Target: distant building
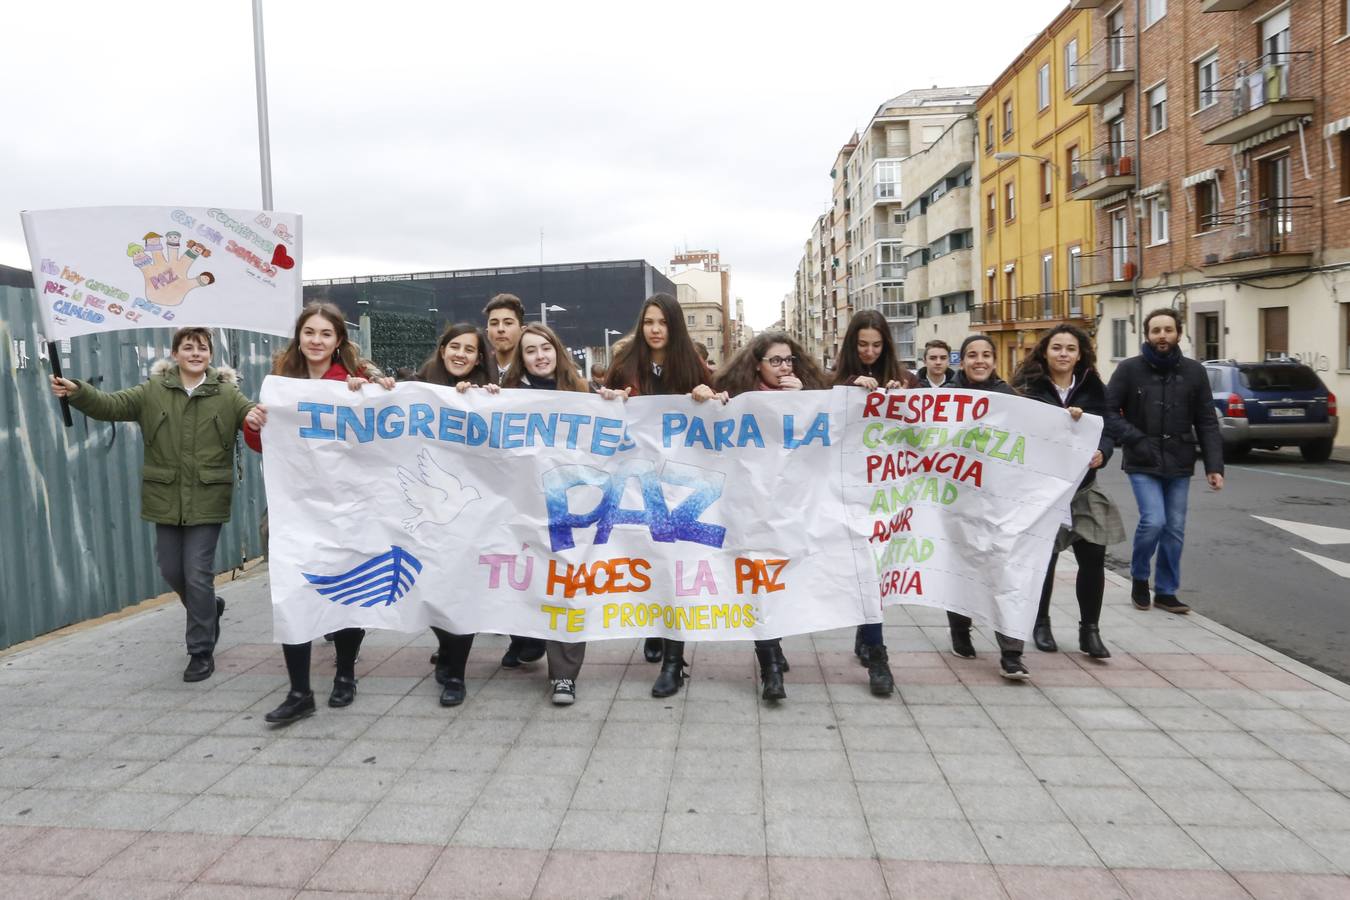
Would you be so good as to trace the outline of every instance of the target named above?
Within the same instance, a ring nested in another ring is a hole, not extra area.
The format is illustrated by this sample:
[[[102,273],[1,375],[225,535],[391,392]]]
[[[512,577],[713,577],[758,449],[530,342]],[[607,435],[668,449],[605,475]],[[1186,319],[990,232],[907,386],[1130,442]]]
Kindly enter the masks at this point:
[[[325,299],[339,306],[350,321],[358,321],[361,314],[381,310],[426,315],[438,326],[460,321],[482,324],[482,308],[495,293],[511,293],[522,299],[528,321],[539,321],[542,305],[562,307],[561,311],[547,312],[547,324],[557,332],[565,345],[576,350],[605,346],[605,329],[627,332],[635,322],[643,300],[655,292],[676,293],[675,283],[644,260],[609,261],[424,272],[394,275],[375,275],[309,280],[304,283],[304,301]]]
[[[686,250],[673,256],[666,271],[677,290],[674,294],[686,313],[686,322],[693,340],[704,345],[709,351],[710,359],[719,362],[729,357],[734,350],[734,334],[730,311],[730,268],[722,263],[718,252],[703,250]]]

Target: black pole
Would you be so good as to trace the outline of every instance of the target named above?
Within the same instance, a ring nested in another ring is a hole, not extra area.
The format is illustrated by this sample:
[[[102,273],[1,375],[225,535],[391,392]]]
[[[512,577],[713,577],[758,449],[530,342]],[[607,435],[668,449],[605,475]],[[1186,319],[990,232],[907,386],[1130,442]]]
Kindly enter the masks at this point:
[[[58,378],[63,378],[62,368],[59,353],[58,343],[50,340],[47,345],[49,361],[53,375]],[[71,415],[69,403],[67,398],[58,398],[65,427],[73,427],[73,420]]]

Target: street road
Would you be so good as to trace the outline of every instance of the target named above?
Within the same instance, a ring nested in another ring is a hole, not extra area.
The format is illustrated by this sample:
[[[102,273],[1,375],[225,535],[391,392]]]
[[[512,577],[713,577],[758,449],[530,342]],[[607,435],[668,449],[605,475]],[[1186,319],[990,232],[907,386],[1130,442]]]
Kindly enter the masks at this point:
[[[1321,464],[1306,464],[1296,452],[1257,452],[1241,464],[1228,464],[1225,490],[1216,494],[1207,487],[1199,467],[1191,488],[1180,598],[1199,612],[1241,633],[1350,683],[1350,464],[1334,461]],[[1116,454],[1099,481],[1120,508],[1130,540],[1108,549],[1108,566],[1128,577],[1130,548],[1138,509]],[[1286,528],[1264,522],[1255,517],[1282,520]],[[1302,554],[1311,554],[1322,559],[1322,564]]]

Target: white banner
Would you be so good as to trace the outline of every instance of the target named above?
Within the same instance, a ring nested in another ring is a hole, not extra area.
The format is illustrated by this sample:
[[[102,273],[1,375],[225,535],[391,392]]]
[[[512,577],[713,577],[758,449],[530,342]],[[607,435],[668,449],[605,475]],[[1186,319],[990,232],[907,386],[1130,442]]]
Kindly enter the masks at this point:
[[[200,326],[230,328],[289,335],[301,307],[301,216],[287,213],[195,207],[95,207],[21,212],[46,339],[55,340],[85,334],[137,328]]]
[[[725,406],[669,397],[643,397],[621,402],[565,392],[506,391],[496,396],[413,383],[352,393],[339,383],[268,377],[261,395],[270,417],[263,436],[276,639],[296,643],[347,626],[415,631],[434,624],[457,633],[496,632],[568,640],[661,636],[691,640],[761,639],[880,621],[882,602],[921,603],[963,611],[1016,637],[1029,634],[1055,529],[1096,445],[1100,420],[1071,424],[1065,412],[1016,397],[938,391],[867,395],[858,389],[745,395]],[[910,421],[895,401],[924,395],[945,401]],[[928,423],[942,432],[912,438],[895,430]],[[911,439],[928,448],[911,459]]]

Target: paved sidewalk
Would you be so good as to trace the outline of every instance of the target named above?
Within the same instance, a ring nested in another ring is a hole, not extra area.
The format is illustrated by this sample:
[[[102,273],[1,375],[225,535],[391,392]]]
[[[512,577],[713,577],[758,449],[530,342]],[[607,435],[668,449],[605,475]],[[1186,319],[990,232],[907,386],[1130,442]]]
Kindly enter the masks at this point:
[[[891,610],[886,631],[900,692],[890,700],[873,698],[852,653],[851,631],[788,639],[788,701],[772,708],[758,701],[749,645],[693,646],[693,679],[685,692],[665,701],[648,695],[655,673],[632,640],[591,644],[574,708],[550,706],[540,663],[512,672],[497,667],[504,640],[484,635],[471,661],[467,704],[442,710],[428,663],[431,637],[372,633],[365,643],[357,703],[273,732],[261,720],[286,688],[261,570],[222,589],[229,603],[215,677],[195,686],[180,681],[182,613],[174,603],[0,655],[0,891],[6,897],[335,897],[344,893],[409,897],[677,897],[1346,898],[1350,890],[1350,689],[1196,615],[1135,612],[1119,582],[1110,581],[1102,631],[1116,656],[1102,665],[1076,653],[1028,653],[1031,683],[1004,683],[987,633],[975,662],[950,656],[942,613],[914,608]],[[1070,567],[1064,560],[1055,612],[1062,646],[1076,645]],[[332,650],[318,647],[315,685],[326,690]]]

